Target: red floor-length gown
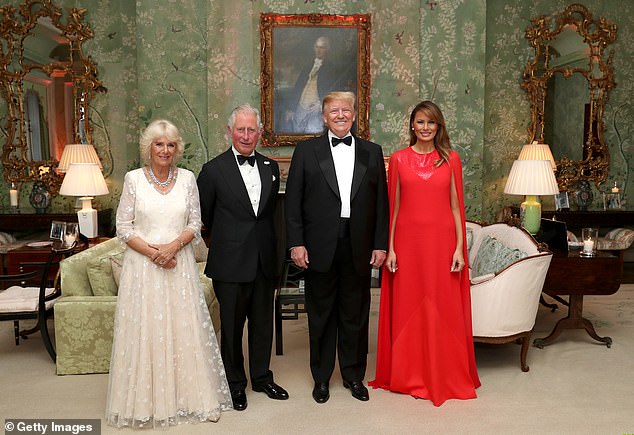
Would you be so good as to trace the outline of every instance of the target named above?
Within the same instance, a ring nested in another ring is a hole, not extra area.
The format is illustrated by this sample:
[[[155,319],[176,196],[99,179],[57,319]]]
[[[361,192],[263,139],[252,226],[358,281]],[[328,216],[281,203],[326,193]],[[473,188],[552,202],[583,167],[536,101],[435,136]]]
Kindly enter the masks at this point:
[[[389,167],[390,213],[392,222],[397,177],[400,184],[400,203],[394,238],[398,269],[395,273],[383,269],[377,352],[376,377],[371,386],[431,400],[436,407],[449,399],[468,399],[476,397],[475,390],[480,384],[475,364],[471,320],[470,291],[467,266],[461,273],[450,271],[456,240],[455,224],[450,204],[451,177],[453,172],[460,205],[464,239],[464,207],[461,163],[457,152],[451,152],[450,163],[435,167],[433,162],[440,158],[437,151],[427,154],[419,154],[410,147],[392,154]],[[464,258],[466,263],[467,256],[465,240]]]

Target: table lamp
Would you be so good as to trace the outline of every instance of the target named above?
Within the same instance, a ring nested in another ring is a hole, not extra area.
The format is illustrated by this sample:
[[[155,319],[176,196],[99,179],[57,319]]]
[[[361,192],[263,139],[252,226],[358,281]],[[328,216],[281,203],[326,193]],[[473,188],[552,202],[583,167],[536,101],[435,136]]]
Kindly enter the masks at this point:
[[[541,213],[541,204],[536,196],[541,195],[554,195],[559,193],[558,186],[550,161],[546,160],[515,160],[512,167],[504,189],[504,193],[516,195],[526,195],[526,200],[520,205],[522,226],[533,235],[537,233],[540,227]]]
[[[60,188],[60,194],[68,196],[78,196],[82,202],[82,208],[77,212],[80,232],[88,238],[95,238],[98,234],[98,228],[97,211],[92,208],[91,201],[94,196],[100,195],[104,195],[109,193],[105,180],[101,171],[96,163],[71,163],[66,172],[64,179]]]
[[[517,160],[549,160],[553,171],[556,170],[556,164],[552,153],[549,146],[546,144],[541,144],[534,140],[531,144],[527,144],[523,146],[519,156]]]
[[[62,173],[66,173],[71,163],[96,163],[101,170],[103,167],[101,161],[98,156],[94,147],[90,144],[67,144],[65,146],[57,168],[57,172]]]

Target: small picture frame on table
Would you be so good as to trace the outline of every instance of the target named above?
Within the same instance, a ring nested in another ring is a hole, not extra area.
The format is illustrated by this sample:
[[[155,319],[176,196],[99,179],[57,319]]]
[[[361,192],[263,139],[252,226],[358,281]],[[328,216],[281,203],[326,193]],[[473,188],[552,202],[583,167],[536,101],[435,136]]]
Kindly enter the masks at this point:
[[[65,234],[66,226],[66,222],[53,220],[51,224],[51,228],[49,238],[52,240],[57,240],[63,243]]]
[[[557,212],[558,211],[563,210],[567,210],[570,208],[569,203],[568,195],[566,191],[562,191],[555,195],[554,194],[554,199]]]

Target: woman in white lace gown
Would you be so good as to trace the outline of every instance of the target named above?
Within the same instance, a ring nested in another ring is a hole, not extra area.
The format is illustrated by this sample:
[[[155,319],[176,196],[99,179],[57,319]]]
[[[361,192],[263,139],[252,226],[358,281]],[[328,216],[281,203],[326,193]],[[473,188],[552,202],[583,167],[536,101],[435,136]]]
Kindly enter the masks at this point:
[[[222,412],[233,406],[214,330],[202,290],[191,241],[200,233],[201,225],[199,197],[195,178],[192,172],[174,167],[174,163],[183,154],[183,143],[176,127],[168,121],[160,120],[150,124],[142,134],[140,144],[141,156],[147,165],[126,174],[116,218],[117,234],[127,245],[120,278],[106,415],[107,424],[118,427],[164,427],[186,422],[218,421]]]

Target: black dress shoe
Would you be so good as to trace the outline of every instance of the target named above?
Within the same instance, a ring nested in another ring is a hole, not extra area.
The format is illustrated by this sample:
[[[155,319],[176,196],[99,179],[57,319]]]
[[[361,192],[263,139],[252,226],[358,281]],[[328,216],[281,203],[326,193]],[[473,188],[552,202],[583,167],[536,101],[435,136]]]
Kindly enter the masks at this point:
[[[355,382],[357,381],[349,382],[344,380],[343,385],[345,388],[350,389],[352,396],[357,399],[361,401],[369,401],[369,394],[367,389],[362,382]]]
[[[321,404],[327,402],[330,396],[329,393],[329,387],[327,383],[320,382],[316,382],[314,388],[312,392],[312,396],[316,402]]]
[[[260,384],[252,386],[253,391],[260,392],[264,392],[269,398],[277,400],[285,400],[289,398],[288,392],[285,389],[273,382],[268,383]]]
[[[247,407],[247,398],[246,394],[244,390],[236,390],[231,392],[231,395],[233,404],[233,408],[238,411],[242,411],[246,409]]]

